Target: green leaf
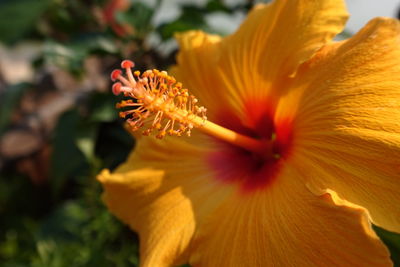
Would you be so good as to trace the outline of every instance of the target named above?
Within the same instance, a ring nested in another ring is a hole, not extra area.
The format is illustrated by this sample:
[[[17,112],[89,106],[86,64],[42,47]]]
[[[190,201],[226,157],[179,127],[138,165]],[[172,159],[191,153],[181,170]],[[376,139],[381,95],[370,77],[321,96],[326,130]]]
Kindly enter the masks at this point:
[[[82,206],[77,203],[72,201],[66,202],[60,207],[44,221],[38,233],[38,238],[41,240],[48,239],[52,239],[56,241],[67,240],[76,240],[76,233],[80,233],[82,229],[81,227],[86,223],[89,218],[89,216],[86,211]]]
[[[128,155],[132,149],[134,145],[134,140],[132,136],[123,128],[120,122],[114,121],[110,123],[105,123],[101,124],[100,129],[100,133],[97,139],[96,144],[96,154],[103,162],[105,168],[113,169],[122,162],[125,161]]]
[[[51,0],[52,4],[46,11],[44,15],[45,21],[40,29],[41,33],[47,35],[51,35],[57,38],[63,38],[82,34],[85,35],[89,32],[96,31],[96,27],[98,22],[98,17],[94,16],[92,8],[99,8],[98,4],[94,3],[99,1],[66,0]]]
[[[80,130],[76,139],[76,142],[77,146],[80,150],[85,156],[88,161],[92,162],[95,158],[94,151],[95,143],[95,137],[96,131],[95,133],[96,128],[94,127],[87,127],[81,130]]]
[[[31,87],[31,85],[27,83],[21,83],[13,85],[12,85],[6,88],[5,88],[4,92],[0,95],[0,137],[8,125],[10,121],[11,116],[16,107],[19,103],[22,96],[27,89]]]
[[[26,0],[9,0],[7,1],[3,1],[0,5],[0,41],[7,43],[15,41],[21,37],[25,34],[30,30],[34,28],[36,22],[47,8],[51,2],[50,0],[40,0],[36,1]]]
[[[124,226],[111,215],[99,201],[95,199],[78,200],[68,201],[61,205],[44,220],[37,234],[36,241],[36,246],[38,254],[35,258],[35,266],[138,266],[138,253],[137,238],[128,228]]]
[[[94,34],[91,34],[67,43],[62,43],[51,40],[46,42],[43,56],[44,61],[52,65],[56,65],[65,70],[77,75],[82,74],[83,70],[84,60],[91,54],[114,54],[118,53],[117,47],[113,41],[103,36]]]
[[[117,102],[122,98],[116,97],[109,93],[103,94],[105,93],[96,93],[91,95],[88,106],[89,106],[89,120],[95,122],[110,122],[116,120],[118,117],[118,112],[115,106]]]
[[[135,30],[135,38],[142,38],[148,33],[152,30],[152,23],[151,21],[154,14],[155,9],[151,8],[145,4],[140,2],[135,2],[130,9],[124,12],[116,12],[116,20],[119,24],[123,25],[125,24],[133,26]]]
[[[115,43],[115,41],[103,35],[99,34],[92,33],[90,34],[86,34],[77,38],[72,41],[68,43],[62,43],[64,44],[59,43],[57,44],[67,48],[81,56],[86,56],[90,54],[114,54],[118,53],[118,49]]]
[[[157,30],[160,34],[162,39],[166,40],[172,37],[175,32],[180,32],[194,29],[198,29],[207,30],[206,22],[204,18],[206,9],[199,8],[195,6],[187,5],[188,6],[183,6],[182,10],[182,14],[175,20],[169,23],[163,24],[158,27]]]
[[[76,143],[77,129],[78,123],[80,119],[77,110],[71,110],[63,114],[60,118],[54,131],[53,146],[53,151],[51,161],[51,183],[54,194],[58,194],[69,178],[75,178],[89,174],[88,173],[88,167],[86,159],[84,155],[78,147]]]
[[[45,44],[44,55],[44,60],[49,64],[58,66],[72,73],[77,74],[82,73],[83,69],[83,62],[87,54],[87,49],[82,46],[76,46],[66,45],[53,41],[49,41]]]
[[[400,266],[400,234],[391,232],[384,229],[376,226],[374,224],[374,230],[386,245],[388,248],[391,254],[391,258],[394,263],[394,266]]]
[[[224,2],[220,0],[210,0],[207,2],[206,9],[209,12],[223,12],[230,13],[233,11],[226,7]]]

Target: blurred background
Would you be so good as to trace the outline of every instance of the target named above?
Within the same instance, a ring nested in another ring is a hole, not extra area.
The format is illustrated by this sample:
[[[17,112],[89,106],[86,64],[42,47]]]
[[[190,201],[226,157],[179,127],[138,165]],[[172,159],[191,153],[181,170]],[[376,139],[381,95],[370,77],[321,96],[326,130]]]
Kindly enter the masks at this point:
[[[113,169],[124,160],[134,145],[132,137],[124,131],[113,105],[120,100],[110,93],[109,72],[120,65],[121,59],[133,59],[140,70],[152,68],[166,69],[175,62],[176,42],[172,39],[174,32],[196,29],[223,35],[233,32],[244,18],[247,12],[258,1],[244,0],[199,0],[195,1],[173,0],[0,0],[0,266],[138,266],[138,237],[108,212],[101,201],[101,187],[94,177],[103,168]],[[399,0],[347,0],[349,9],[352,15],[347,29],[339,38],[351,36],[371,18],[377,16],[399,16]],[[377,232],[389,248],[396,266],[400,266],[400,236],[377,228]]]

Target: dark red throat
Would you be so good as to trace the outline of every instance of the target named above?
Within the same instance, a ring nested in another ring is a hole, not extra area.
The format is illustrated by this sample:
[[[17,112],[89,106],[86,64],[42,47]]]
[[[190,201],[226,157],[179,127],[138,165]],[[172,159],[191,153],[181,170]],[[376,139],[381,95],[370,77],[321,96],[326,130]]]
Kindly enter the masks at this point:
[[[254,100],[246,102],[244,114],[247,114],[242,120],[235,114],[228,109],[221,109],[217,114],[216,123],[239,133],[255,138],[273,140],[273,151],[267,157],[264,155],[258,155],[254,153],[227,143],[217,140],[219,149],[207,156],[207,162],[215,172],[215,176],[219,181],[227,183],[239,183],[242,192],[250,192],[268,187],[277,178],[282,166],[283,162],[289,155],[293,136],[292,131],[292,120],[288,119],[277,121],[274,117],[274,106],[267,101]]]

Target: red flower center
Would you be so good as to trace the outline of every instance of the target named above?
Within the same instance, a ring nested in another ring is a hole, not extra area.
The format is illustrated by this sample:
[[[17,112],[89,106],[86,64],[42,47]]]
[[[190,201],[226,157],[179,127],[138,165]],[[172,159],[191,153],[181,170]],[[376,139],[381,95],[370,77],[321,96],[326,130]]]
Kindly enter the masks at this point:
[[[273,182],[278,175],[284,160],[289,156],[292,139],[292,121],[288,119],[277,121],[274,118],[274,106],[268,101],[253,100],[247,102],[245,106],[245,111],[246,117],[242,120],[228,109],[221,109],[217,114],[216,123],[241,134],[260,139],[273,140],[273,151],[266,156],[257,154],[227,143],[216,140],[220,145],[218,151],[212,153],[207,157],[207,161],[215,172],[215,176],[219,181],[230,183],[234,182],[240,184],[242,191],[247,192],[265,188]]]

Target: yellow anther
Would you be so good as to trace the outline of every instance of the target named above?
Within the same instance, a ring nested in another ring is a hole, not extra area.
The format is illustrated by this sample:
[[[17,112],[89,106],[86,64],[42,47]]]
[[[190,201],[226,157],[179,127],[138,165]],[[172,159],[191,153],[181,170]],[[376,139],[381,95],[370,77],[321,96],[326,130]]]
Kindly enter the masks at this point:
[[[145,136],[149,136],[151,132],[151,129],[147,129],[145,130],[141,133]]]
[[[166,131],[161,131],[155,136],[159,139],[161,139],[165,137],[166,133]]]
[[[160,87],[161,90],[163,91],[167,90],[167,85],[165,84],[161,84]]]
[[[173,84],[176,83],[176,79],[173,77],[169,76],[168,78],[168,82],[169,84]]]
[[[154,127],[154,128],[158,130],[162,128],[162,127],[161,123],[156,123]]]

